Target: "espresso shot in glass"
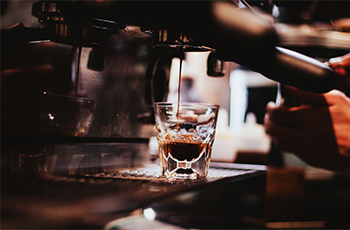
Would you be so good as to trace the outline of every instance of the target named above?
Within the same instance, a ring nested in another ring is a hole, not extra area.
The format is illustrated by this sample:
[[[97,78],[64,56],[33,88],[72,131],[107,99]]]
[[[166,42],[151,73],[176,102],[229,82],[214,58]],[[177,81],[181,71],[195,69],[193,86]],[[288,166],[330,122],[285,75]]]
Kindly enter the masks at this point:
[[[171,180],[184,179],[202,179],[207,177],[210,163],[212,148],[215,136],[219,105],[200,103],[168,103],[162,102],[154,104],[156,126],[159,149],[159,156],[162,175]]]

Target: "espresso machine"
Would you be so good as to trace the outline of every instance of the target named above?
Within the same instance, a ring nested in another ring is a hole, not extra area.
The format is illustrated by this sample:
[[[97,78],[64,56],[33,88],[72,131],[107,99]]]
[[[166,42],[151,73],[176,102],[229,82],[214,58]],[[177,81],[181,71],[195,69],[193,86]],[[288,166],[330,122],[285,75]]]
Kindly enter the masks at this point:
[[[331,69],[314,59],[284,48],[278,47],[279,38],[274,27],[254,11],[239,8],[234,2],[225,1],[215,2],[183,2],[179,4],[169,1],[162,2],[90,1],[41,1],[33,4],[32,13],[38,20],[42,26],[37,28],[26,28],[21,23],[2,31],[2,40],[5,51],[12,48],[19,49],[29,42],[49,41],[65,45],[67,60],[71,63],[58,79],[43,79],[49,82],[36,87],[38,91],[45,91],[60,94],[75,94],[97,100],[95,116],[88,136],[97,137],[149,137],[148,131],[144,129],[143,124],[152,122],[152,102],[165,101],[167,93],[168,75],[171,58],[175,56],[183,56],[183,51],[212,51],[208,61],[208,75],[220,75],[211,67],[222,61],[233,61],[247,68],[260,73],[269,78],[288,85],[315,92],[323,93],[334,88],[335,76]],[[2,128],[11,133],[16,127],[24,129],[13,132],[36,132],[34,119],[28,120],[29,115],[25,118],[17,116],[16,120],[24,123],[7,125]],[[30,111],[18,111],[4,116],[10,119],[23,113],[30,114]],[[139,55],[134,58],[122,58],[122,55]],[[14,68],[10,65],[6,67],[7,61],[2,68]],[[129,74],[130,69],[137,71]],[[121,101],[125,102],[126,105],[121,105]],[[134,68],[127,68],[131,64]],[[33,127],[26,127],[29,123]],[[114,81],[119,83],[113,86]]]
[[[111,220],[148,206],[160,197],[169,197],[182,191],[206,189],[212,186],[224,186],[233,182],[264,177],[266,170],[264,166],[213,164],[213,168],[219,172],[206,181],[193,184],[180,183],[175,186],[164,182],[153,167],[147,168],[150,161],[149,137],[154,136],[154,126],[153,103],[167,100],[171,62],[174,57],[184,58],[184,52],[210,52],[207,69],[209,76],[221,76],[222,62],[227,61],[235,62],[280,83],[318,93],[324,93],[334,88],[336,76],[328,66],[310,57],[279,46],[279,36],[274,26],[249,7],[239,7],[236,1],[117,1],[39,1],[33,3],[31,12],[40,24],[36,27],[27,27],[20,23],[2,30],[2,124],[2,169],[7,177],[4,181],[10,185],[4,193],[10,201],[3,204],[7,213],[27,214],[15,200],[23,199],[33,211],[24,222],[27,226],[49,228],[54,224],[61,227],[101,227]],[[54,113],[56,109],[61,110],[56,114],[70,114],[64,121],[76,116],[80,118],[87,116],[83,123],[87,123],[88,128],[81,133],[64,131],[66,126],[58,133],[54,122],[57,117]],[[75,103],[82,98],[88,109],[71,114],[76,108],[51,100],[46,100],[48,95],[67,97]],[[57,219],[63,222],[51,222],[50,210],[57,207],[71,211]],[[57,202],[45,202],[38,206],[36,202],[42,194],[45,198],[58,197]],[[28,220],[41,215],[45,217],[42,223]],[[28,194],[13,192],[28,186]],[[39,61],[39,71],[31,67]],[[72,210],[66,201],[74,200]],[[39,207],[46,207],[49,212],[45,213]],[[62,207],[57,203],[64,202]]]
[[[154,102],[165,101],[168,91],[170,65],[173,57],[184,58],[184,52],[199,51],[210,51],[207,70],[209,76],[220,76],[223,61],[232,61],[280,83],[315,92],[322,93],[333,89],[335,82],[335,74],[328,66],[312,58],[282,47],[278,47],[279,37],[274,26],[259,14],[249,8],[238,7],[238,2],[224,1],[187,1],[180,4],[170,1],[145,2],[111,1],[39,1],[33,3],[31,12],[40,24],[36,27],[27,27],[20,23],[2,30],[3,63],[2,67],[5,73],[15,70],[18,78],[9,77],[2,81],[2,97],[10,100],[3,100],[2,119],[9,121],[2,124],[2,133],[10,138],[23,139],[34,136],[57,136],[62,137],[79,136],[84,138],[75,138],[85,142],[88,138],[108,141],[134,138],[145,141],[154,134],[153,126],[154,120],[152,106]],[[52,126],[58,126],[44,107],[51,103],[37,95],[44,93],[88,98],[93,105],[93,113],[88,120],[88,128],[83,134],[53,133]],[[48,72],[45,77],[34,73],[35,77],[20,76],[20,68],[34,70],[35,60],[41,62],[40,67]],[[22,65],[18,64],[26,57],[32,62]],[[16,54],[23,58],[17,60]],[[14,88],[19,92],[14,95]],[[25,56],[24,52],[32,53]]]

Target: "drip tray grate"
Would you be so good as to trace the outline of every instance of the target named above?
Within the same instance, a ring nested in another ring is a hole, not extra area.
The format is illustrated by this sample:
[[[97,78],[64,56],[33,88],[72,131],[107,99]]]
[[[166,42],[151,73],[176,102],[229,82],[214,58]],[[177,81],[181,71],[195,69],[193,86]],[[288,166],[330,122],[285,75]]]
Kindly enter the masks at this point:
[[[200,182],[210,182],[222,179],[235,178],[240,178],[244,177],[261,172],[266,171],[266,166],[258,165],[232,164],[233,163],[211,163],[207,178],[206,179],[192,180],[177,180],[177,182],[183,181]],[[129,169],[122,169],[114,171],[90,174],[83,175],[87,177],[101,178],[118,179],[139,180],[150,181],[167,182],[167,178],[161,175],[160,166],[157,164],[150,164],[142,167]]]

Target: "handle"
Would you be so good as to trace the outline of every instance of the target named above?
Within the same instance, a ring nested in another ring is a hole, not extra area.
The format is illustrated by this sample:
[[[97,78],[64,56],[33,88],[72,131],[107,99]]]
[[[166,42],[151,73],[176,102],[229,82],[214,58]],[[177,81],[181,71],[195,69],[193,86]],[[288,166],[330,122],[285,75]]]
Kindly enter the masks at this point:
[[[38,28],[30,28],[26,27],[21,23],[17,23],[9,28],[1,30],[1,35],[2,43],[7,45],[5,46],[1,47],[5,49],[12,50],[17,48],[19,49],[24,47],[31,41],[44,41],[49,40],[49,38],[48,31],[46,27]]]
[[[289,85],[301,89],[317,93],[324,93],[334,89],[336,81],[336,75],[334,71],[329,67],[325,64],[315,59],[287,49],[279,47],[276,47],[275,55],[276,59],[271,62],[271,66],[267,69],[262,70],[262,73],[271,79],[276,80],[283,84]]]
[[[335,88],[337,77],[336,73],[327,65],[317,60],[299,53],[280,47],[275,47],[271,52],[261,53],[251,54],[255,57],[241,59],[237,57],[237,63],[247,68],[260,73],[266,77],[279,82],[284,85],[288,85],[297,88],[316,93],[325,93]]]

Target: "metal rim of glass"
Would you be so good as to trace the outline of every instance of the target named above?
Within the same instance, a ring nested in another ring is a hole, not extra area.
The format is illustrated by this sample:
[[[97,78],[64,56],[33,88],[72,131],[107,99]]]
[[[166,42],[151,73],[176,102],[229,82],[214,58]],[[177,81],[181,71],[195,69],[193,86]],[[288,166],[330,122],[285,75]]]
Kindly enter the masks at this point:
[[[196,102],[155,102],[154,105],[155,107],[159,106],[157,107],[163,106],[167,107],[180,106],[186,106],[197,107],[202,108],[209,107],[213,109],[219,109],[220,106],[215,104],[208,103]]]

